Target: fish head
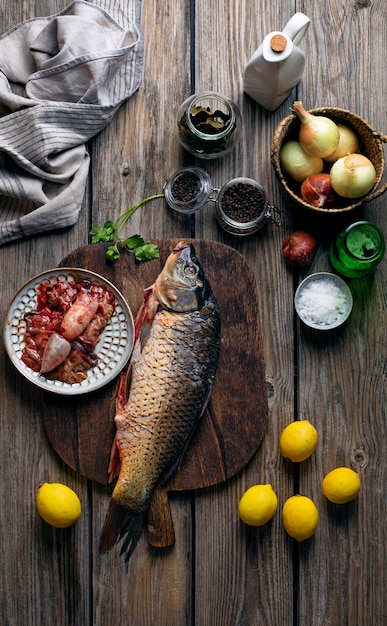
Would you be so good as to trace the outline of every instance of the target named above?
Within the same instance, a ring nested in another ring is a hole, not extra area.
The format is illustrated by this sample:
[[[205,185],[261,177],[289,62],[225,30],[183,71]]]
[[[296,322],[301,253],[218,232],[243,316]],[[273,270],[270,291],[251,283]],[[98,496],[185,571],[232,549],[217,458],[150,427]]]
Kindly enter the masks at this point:
[[[154,292],[158,301],[163,307],[176,312],[187,312],[196,310],[200,310],[203,304],[207,299],[211,292],[208,280],[201,265],[196,256],[194,247],[191,243],[179,242],[167,259],[163,269],[156,280],[154,287]]]

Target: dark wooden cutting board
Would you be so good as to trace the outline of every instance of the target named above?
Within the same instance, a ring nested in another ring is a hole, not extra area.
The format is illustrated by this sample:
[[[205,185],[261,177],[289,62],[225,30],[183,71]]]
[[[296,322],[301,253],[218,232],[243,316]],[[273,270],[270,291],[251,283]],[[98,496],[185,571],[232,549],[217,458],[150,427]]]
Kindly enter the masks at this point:
[[[197,256],[205,269],[221,310],[222,336],[220,357],[216,381],[211,399],[181,466],[163,490],[157,493],[151,510],[149,524],[152,545],[170,545],[173,541],[173,528],[167,528],[171,523],[166,500],[168,492],[197,489],[210,486],[226,480],[243,468],[257,451],[266,428],[268,412],[264,361],[261,336],[256,281],[252,270],[240,253],[229,247],[218,243],[200,240],[189,240],[194,244]],[[89,394],[71,397],[46,393],[44,401],[44,421],[49,440],[60,457],[72,468],[88,478],[102,484],[107,484],[107,473],[110,451],[115,432],[114,419],[118,378],[106,386]],[[106,244],[93,244],[75,250],[60,262],[60,266],[79,267],[97,272],[113,283],[123,294],[135,317],[143,298],[143,289],[151,285],[161,270],[167,257],[178,240],[156,240],[160,250],[160,259],[138,264],[133,254],[123,253],[118,260],[108,263],[105,259]]]

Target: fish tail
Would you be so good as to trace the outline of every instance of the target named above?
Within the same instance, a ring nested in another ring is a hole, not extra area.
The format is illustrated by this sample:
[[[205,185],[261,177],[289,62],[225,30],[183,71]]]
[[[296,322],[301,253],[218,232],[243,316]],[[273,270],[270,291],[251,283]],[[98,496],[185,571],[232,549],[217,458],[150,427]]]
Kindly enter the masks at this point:
[[[120,556],[124,556],[125,562],[129,560],[136,547],[139,538],[141,534],[144,523],[146,512],[135,515],[136,516],[131,515],[124,526],[121,531],[120,539],[125,536],[123,544],[120,551]]]
[[[121,548],[120,555],[125,557],[126,563],[134,551],[143,528],[146,512],[133,514],[111,500],[109,507],[100,537],[99,550],[100,554],[104,553],[111,549],[117,542],[124,538],[124,542]]]

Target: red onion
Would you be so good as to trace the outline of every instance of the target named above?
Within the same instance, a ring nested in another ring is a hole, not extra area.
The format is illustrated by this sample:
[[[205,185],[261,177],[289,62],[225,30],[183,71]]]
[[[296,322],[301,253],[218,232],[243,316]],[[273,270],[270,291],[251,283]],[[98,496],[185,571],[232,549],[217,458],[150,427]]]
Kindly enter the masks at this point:
[[[295,231],[284,238],[282,245],[282,254],[288,264],[294,266],[298,266],[300,267],[309,265],[312,261],[317,247],[317,241],[314,236],[307,232],[303,231]]]
[[[315,207],[328,209],[338,205],[340,201],[332,186],[330,174],[323,173],[310,176],[304,180],[301,186],[301,195],[304,200]]]

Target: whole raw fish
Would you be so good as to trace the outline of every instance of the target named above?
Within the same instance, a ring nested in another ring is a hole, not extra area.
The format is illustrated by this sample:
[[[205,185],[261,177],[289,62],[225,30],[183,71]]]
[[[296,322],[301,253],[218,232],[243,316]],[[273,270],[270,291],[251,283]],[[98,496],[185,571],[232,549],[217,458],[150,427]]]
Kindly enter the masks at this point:
[[[100,539],[100,552],[104,552],[125,536],[121,552],[128,560],[135,547],[156,486],[167,480],[178,466],[208,401],[215,378],[220,346],[220,312],[206,275],[197,259],[192,245],[180,242],[170,255],[154,284],[144,292],[144,301],[135,320],[135,344],[128,371],[121,376],[117,399],[115,422],[117,428],[109,468],[110,480],[118,476]]]

